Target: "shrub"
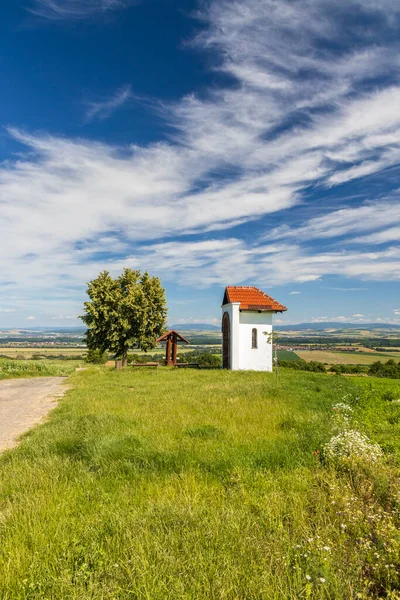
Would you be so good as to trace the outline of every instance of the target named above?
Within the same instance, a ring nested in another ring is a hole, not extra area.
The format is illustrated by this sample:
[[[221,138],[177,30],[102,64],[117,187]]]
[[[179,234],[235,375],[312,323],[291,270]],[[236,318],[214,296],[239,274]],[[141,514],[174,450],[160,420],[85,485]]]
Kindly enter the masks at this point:
[[[164,354],[145,354],[147,353],[142,354],[130,353],[127,358],[128,360],[128,364],[134,363],[139,364],[150,362],[157,362],[161,364],[165,364],[165,358]]]
[[[108,360],[108,356],[106,352],[103,352],[99,349],[89,349],[85,358],[85,362],[95,364],[103,364]]]
[[[385,363],[383,363],[380,361],[375,362],[369,367],[368,375],[378,377],[392,378],[396,379],[400,379],[400,363],[396,363],[392,358]]]
[[[221,367],[222,365],[222,360],[221,356],[216,356],[210,353],[202,353],[196,357],[196,361],[200,366],[209,367]]]
[[[313,361],[307,362],[303,360],[294,361],[278,360],[278,365],[282,367],[305,371],[318,372],[327,372],[324,364],[319,362]]]
[[[345,374],[358,374],[367,372],[368,368],[367,366],[363,365],[358,365],[343,364],[339,365],[331,365],[330,370],[338,375]]]

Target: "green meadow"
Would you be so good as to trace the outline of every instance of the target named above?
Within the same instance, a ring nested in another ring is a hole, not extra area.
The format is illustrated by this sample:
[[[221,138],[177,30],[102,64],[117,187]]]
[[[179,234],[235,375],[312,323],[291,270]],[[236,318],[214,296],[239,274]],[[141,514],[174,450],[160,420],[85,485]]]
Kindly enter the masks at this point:
[[[19,447],[0,456],[0,596],[1,600],[38,599],[98,600],[219,599],[267,600],[400,598],[399,473],[400,447],[400,382],[367,378],[345,378],[280,369],[279,380],[272,374],[207,370],[144,369],[115,371],[104,367],[93,367],[70,376],[70,388],[46,422],[25,435]],[[337,431],[337,416],[332,407],[339,402],[351,406],[351,427],[369,436],[371,442],[380,444],[385,454],[379,462],[328,464],[324,459],[324,446]]]
[[[5,379],[26,377],[55,376],[67,376],[73,373],[78,368],[85,364],[83,360],[42,360],[38,361],[6,359],[0,358],[0,380]]]

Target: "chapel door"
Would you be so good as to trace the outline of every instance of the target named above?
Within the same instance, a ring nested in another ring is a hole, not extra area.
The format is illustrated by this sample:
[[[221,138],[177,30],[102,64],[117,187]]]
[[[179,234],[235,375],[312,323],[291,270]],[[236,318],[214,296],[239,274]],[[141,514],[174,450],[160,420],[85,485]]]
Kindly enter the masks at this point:
[[[231,369],[230,358],[230,322],[229,315],[226,311],[223,316],[222,323],[222,336],[223,346],[222,350],[223,366],[224,369]]]

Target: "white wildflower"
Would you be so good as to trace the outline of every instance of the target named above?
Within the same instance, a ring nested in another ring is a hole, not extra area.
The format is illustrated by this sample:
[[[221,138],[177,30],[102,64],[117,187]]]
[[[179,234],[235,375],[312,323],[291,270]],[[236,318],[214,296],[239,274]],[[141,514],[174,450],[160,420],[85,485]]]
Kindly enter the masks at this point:
[[[335,464],[347,459],[361,460],[375,462],[382,457],[383,453],[379,445],[372,443],[368,437],[355,430],[348,430],[340,433],[332,438],[324,447],[324,454],[328,462]]]
[[[341,402],[334,405],[333,404],[332,410],[339,412],[346,413],[344,414],[349,414],[353,413],[353,410],[349,405],[342,402]]]

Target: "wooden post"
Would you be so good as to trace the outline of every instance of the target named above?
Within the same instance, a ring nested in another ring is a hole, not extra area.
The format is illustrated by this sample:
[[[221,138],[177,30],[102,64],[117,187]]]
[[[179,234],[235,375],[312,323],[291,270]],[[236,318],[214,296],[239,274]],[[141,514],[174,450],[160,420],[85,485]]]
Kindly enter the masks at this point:
[[[177,360],[177,337],[175,333],[174,333],[171,335],[172,339],[172,362],[173,366],[176,366]]]
[[[166,346],[166,364],[167,366],[171,366],[172,365],[171,356],[171,340],[170,336],[168,336]]]

